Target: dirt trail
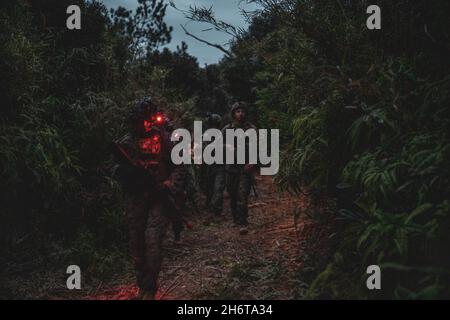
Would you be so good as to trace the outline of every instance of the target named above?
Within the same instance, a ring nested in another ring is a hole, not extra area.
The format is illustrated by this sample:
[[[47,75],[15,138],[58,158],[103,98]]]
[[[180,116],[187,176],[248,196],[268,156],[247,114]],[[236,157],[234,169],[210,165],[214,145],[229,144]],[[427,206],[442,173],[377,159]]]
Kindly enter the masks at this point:
[[[258,197],[251,196],[249,206],[250,226],[248,235],[240,235],[238,228],[232,223],[228,205],[229,199],[225,198],[224,216],[218,221],[212,221],[209,216],[196,215],[191,218],[194,228],[183,233],[182,244],[176,244],[169,238],[165,243],[166,254],[160,278],[158,299],[294,299],[302,285],[294,276],[301,264],[300,243],[298,236],[298,223],[296,228],[293,211],[297,208],[305,208],[306,199],[300,196],[296,197],[286,194],[277,192],[270,177],[257,177]],[[126,277],[127,284],[114,288],[103,290],[88,299],[133,299],[138,292],[134,284],[134,276],[131,274]]]

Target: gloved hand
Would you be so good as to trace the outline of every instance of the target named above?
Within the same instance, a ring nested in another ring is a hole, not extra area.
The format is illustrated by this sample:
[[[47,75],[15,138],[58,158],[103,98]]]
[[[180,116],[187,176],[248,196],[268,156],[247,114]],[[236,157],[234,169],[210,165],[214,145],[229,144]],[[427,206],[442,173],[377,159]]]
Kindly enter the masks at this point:
[[[171,191],[169,192],[173,193],[173,184],[172,180],[168,179],[162,182],[162,187],[166,190]]]

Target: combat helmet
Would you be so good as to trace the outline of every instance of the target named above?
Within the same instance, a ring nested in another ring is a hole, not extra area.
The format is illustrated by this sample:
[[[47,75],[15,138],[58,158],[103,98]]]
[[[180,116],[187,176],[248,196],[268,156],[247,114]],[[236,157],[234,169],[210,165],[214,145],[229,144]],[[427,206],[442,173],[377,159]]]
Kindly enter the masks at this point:
[[[247,105],[246,103],[241,101],[242,102],[235,102],[232,106],[230,110],[231,119],[232,117],[234,120],[234,114],[237,109],[244,109],[247,113],[248,109]]]
[[[222,121],[222,117],[219,115],[214,113],[208,112],[207,111],[206,118],[206,122],[209,128],[210,127],[219,127]]]
[[[135,103],[135,104],[132,108],[129,113],[129,118],[130,122],[134,122],[139,120],[144,119],[157,112],[158,108],[156,104],[153,99],[149,96],[146,96]]]

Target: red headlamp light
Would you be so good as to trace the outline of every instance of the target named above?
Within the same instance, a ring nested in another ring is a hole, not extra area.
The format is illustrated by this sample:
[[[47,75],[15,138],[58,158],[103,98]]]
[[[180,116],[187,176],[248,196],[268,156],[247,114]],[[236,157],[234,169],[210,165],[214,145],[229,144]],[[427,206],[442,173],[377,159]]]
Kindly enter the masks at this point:
[[[152,128],[154,126],[160,126],[164,124],[165,122],[165,117],[163,113],[158,113],[153,115],[148,119],[144,120],[143,124],[144,126],[145,132],[149,132]]]
[[[164,116],[161,114],[159,114],[155,116],[155,123],[158,124],[163,124],[164,122]]]

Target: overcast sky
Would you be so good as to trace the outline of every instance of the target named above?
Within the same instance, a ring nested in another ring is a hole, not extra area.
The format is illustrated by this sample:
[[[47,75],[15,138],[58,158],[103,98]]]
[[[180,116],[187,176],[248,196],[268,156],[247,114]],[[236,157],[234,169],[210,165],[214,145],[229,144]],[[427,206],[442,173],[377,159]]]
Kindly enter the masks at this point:
[[[175,51],[176,47],[183,41],[188,44],[188,52],[197,58],[200,65],[217,63],[223,57],[223,53],[219,50],[202,43],[186,35],[179,25],[188,23],[186,28],[192,33],[208,41],[223,45],[230,40],[230,36],[216,31],[201,31],[209,27],[206,25],[193,22],[188,22],[184,17],[182,13],[168,6],[165,19],[167,24],[173,27],[172,38],[172,42],[166,46]],[[245,1],[237,0],[174,0],[175,4],[181,9],[187,9],[189,5],[204,6],[213,6],[217,18],[229,23],[237,27],[247,27],[245,19],[240,13],[240,9],[250,10],[255,8],[255,6],[246,4]],[[137,0],[102,0],[108,8],[116,8],[122,6],[134,10],[137,5]]]

